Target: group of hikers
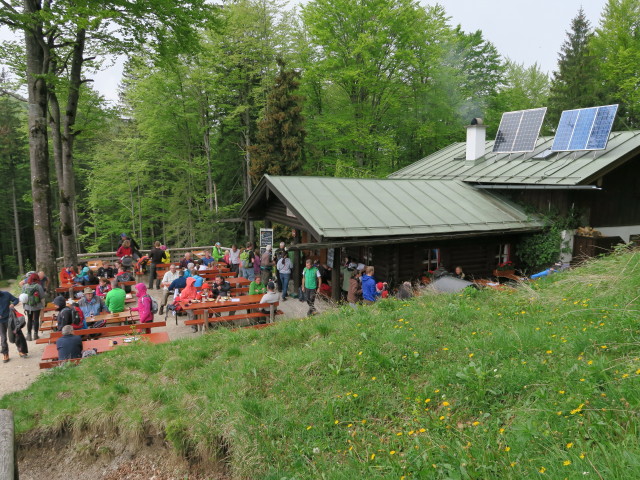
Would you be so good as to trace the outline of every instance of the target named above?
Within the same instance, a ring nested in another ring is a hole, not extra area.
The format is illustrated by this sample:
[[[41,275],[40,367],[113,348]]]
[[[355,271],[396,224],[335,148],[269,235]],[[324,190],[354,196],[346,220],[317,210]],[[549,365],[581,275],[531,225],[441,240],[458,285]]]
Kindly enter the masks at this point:
[[[66,265],[59,272],[60,286],[69,287],[68,299],[62,294],[52,299],[56,313],[54,330],[63,332],[63,338],[73,334],[73,330],[88,329],[88,320],[102,313],[116,313],[124,311],[127,293],[135,293],[137,303],[131,310],[139,313],[140,323],[152,322],[154,313],[163,314],[168,305],[169,297],[173,294],[172,306],[181,301],[204,297],[215,299],[228,296],[232,286],[222,276],[218,276],[209,284],[197,273],[215,264],[225,264],[231,271],[249,280],[249,294],[263,294],[261,304],[288,300],[294,257],[282,241],[275,250],[269,245],[261,251],[249,242],[242,250],[235,245],[224,249],[219,242],[199,258],[188,252],[173,265],[167,247],[156,242],[148,255],[142,255],[137,242],[123,233],[116,252],[117,260],[111,265],[107,260],[97,267]],[[7,292],[0,292],[0,321],[1,351],[4,362],[9,361],[7,339],[16,345],[21,357],[28,356],[28,342],[38,340],[41,315],[45,307],[49,280],[43,272],[29,272],[20,284],[22,291],[19,299]],[[386,282],[375,282],[374,267],[347,258],[341,268],[342,299],[354,307],[359,303],[369,304],[389,295],[389,288]],[[318,294],[330,296],[331,269],[318,261],[308,258],[302,269],[300,290],[292,295],[308,305],[308,316],[316,313],[315,301]],[[413,295],[411,284],[406,282],[399,287],[398,298],[407,298]],[[162,291],[162,299],[158,305],[148,293],[155,288]],[[142,282],[130,285],[145,269],[148,276],[148,285]],[[170,264],[161,279],[157,274],[159,264]],[[13,307],[22,302],[24,316]],[[104,322],[90,322],[95,327],[104,326]],[[68,344],[76,340],[62,340],[62,344]],[[86,287],[76,294],[77,286]],[[21,331],[26,326],[26,335]]]

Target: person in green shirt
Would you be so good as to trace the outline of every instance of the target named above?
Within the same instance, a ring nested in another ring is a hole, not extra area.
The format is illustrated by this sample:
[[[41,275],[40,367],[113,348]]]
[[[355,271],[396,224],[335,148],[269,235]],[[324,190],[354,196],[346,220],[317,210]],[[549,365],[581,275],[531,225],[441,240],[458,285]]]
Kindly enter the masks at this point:
[[[126,294],[124,290],[118,286],[117,280],[115,278],[111,280],[112,288],[107,294],[105,298],[105,304],[110,313],[118,313],[124,311],[124,309]]]
[[[307,314],[307,316],[311,316],[316,312],[315,301],[316,294],[320,288],[322,280],[320,270],[315,266],[313,266],[311,259],[307,259],[302,274],[302,291],[309,307]]]
[[[265,294],[267,290],[266,285],[262,283],[261,277],[260,276],[256,276],[254,280],[255,281],[252,281],[249,287],[249,295],[260,294]]]
[[[216,242],[212,252],[212,255],[216,262],[222,262],[225,255],[225,251],[222,249],[221,244],[220,242]]]

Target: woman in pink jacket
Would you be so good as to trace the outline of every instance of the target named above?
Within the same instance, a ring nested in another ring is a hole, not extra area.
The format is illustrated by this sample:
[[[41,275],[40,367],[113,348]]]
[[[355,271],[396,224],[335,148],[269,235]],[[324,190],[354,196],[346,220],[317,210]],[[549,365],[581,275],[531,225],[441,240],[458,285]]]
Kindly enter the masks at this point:
[[[136,292],[137,302],[137,306],[130,309],[133,311],[138,311],[140,318],[140,323],[148,323],[153,322],[152,303],[151,297],[147,293],[147,286],[143,283],[139,283],[134,286]],[[145,333],[151,333],[151,329],[145,329]]]

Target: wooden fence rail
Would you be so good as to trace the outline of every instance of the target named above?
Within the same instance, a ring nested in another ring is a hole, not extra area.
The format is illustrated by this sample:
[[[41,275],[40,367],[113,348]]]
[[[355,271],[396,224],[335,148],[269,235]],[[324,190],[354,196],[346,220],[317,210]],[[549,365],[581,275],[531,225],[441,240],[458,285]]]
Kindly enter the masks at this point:
[[[13,412],[9,410],[0,410],[0,480],[18,480],[17,450],[15,443],[14,423]]]
[[[79,253],[78,258],[79,262],[84,262],[90,260],[105,260],[114,261],[118,259],[113,251],[111,252]],[[169,249],[174,259],[176,259],[172,261],[176,261],[181,257],[173,254],[179,253],[181,254],[186,252],[193,251],[207,250],[211,251],[215,246],[195,246],[193,247],[187,247],[173,248]],[[58,257],[56,261],[58,268],[63,268],[63,257]],[[149,253],[150,250],[146,249],[141,249],[140,253],[144,255]],[[229,247],[222,247],[223,250],[229,250]]]

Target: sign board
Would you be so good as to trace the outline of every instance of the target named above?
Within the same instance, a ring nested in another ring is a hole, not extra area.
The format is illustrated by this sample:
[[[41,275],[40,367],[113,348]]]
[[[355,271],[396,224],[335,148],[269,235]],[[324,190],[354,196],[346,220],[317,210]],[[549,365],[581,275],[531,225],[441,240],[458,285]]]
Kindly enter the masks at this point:
[[[260,253],[263,254],[266,249],[267,245],[271,245],[273,250],[273,229],[269,228],[261,228],[260,231],[259,245],[260,249]]]

